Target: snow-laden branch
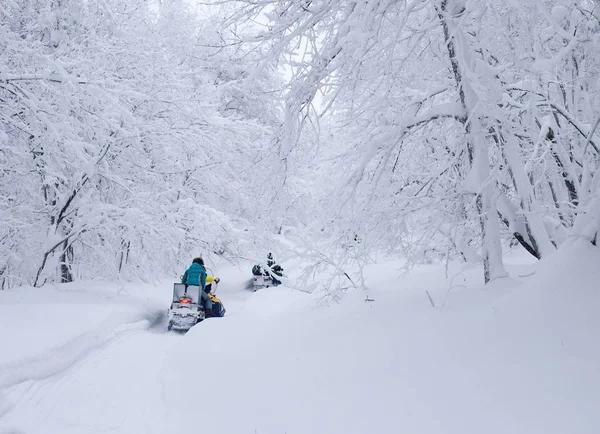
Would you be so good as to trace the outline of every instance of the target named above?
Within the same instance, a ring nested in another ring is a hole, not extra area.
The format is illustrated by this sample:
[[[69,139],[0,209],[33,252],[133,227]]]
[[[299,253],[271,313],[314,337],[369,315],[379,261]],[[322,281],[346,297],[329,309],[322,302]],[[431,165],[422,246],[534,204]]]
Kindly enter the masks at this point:
[[[54,73],[49,73],[47,74],[20,74],[16,75],[4,74],[0,74],[0,82],[4,82],[27,81],[39,81],[37,80],[61,83],[90,84],[98,84],[81,78],[62,74]]]
[[[551,108],[573,126],[577,132],[585,138],[587,143],[592,146],[595,151],[600,155],[600,148],[592,139],[595,132],[596,128],[588,128],[580,122],[564,107],[552,101],[548,100],[546,96],[538,92],[531,90],[513,86],[506,89],[509,91],[516,91],[533,94],[540,98],[542,100],[535,102],[539,106],[546,106]]]

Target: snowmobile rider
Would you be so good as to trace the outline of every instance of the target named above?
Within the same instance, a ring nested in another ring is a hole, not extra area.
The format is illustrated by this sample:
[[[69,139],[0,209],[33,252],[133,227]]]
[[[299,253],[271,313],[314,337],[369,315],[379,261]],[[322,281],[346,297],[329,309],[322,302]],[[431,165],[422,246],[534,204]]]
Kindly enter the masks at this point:
[[[206,288],[207,274],[205,268],[203,259],[200,257],[196,257],[189,268],[187,269],[182,277],[182,283],[189,285],[201,286],[202,291],[200,293],[202,303],[206,313],[212,312],[213,302],[206,292]],[[214,278],[210,281],[214,280]]]
[[[270,268],[272,272],[278,276],[282,276],[283,268],[274,261],[272,253],[268,253],[267,258],[267,266]]]
[[[206,278],[206,283],[204,291],[205,292],[209,294],[211,293],[212,289],[212,284],[213,282],[217,284],[220,282],[220,279],[217,277],[211,275],[207,275]]]
[[[267,256],[267,265],[270,267],[272,267],[275,263],[273,256],[271,252],[269,252]]]
[[[267,272],[267,274],[271,275],[271,278],[274,284],[281,284],[282,282],[274,276],[282,277],[283,272],[283,268],[278,264],[277,264],[273,258],[273,254],[269,252],[267,256],[267,265],[272,273],[272,274]]]

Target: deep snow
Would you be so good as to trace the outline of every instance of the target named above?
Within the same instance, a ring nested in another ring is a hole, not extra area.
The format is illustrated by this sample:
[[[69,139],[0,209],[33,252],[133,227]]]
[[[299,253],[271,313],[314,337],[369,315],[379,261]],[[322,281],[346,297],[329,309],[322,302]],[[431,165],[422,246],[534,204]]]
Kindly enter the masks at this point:
[[[600,422],[600,350],[596,344],[600,321],[597,314],[600,303],[600,250],[578,243],[537,264],[519,251],[505,257],[510,277],[481,288],[479,267],[455,265],[448,280],[441,265],[423,266],[399,280],[398,261],[384,261],[368,267],[369,303],[362,292],[349,292],[340,303],[283,287],[252,293],[243,288],[251,268],[220,267],[218,274],[223,279],[218,292],[229,313],[224,319],[209,319],[183,336],[165,332],[160,317],[170,298],[169,281],[157,286],[127,284],[121,293],[111,284],[83,283],[40,289],[22,288],[0,293],[0,433],[153,433],[176,432],[245,433],[414,433],[427,434],[524,433],[598,433]],[[75,312],[65,321],[64,313]]]

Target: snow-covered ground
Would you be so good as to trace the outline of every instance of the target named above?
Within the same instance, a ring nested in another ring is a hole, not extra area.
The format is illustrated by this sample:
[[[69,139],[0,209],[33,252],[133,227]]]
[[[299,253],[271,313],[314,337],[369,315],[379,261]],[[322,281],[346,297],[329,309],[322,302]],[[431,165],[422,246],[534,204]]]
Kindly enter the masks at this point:
[[[79,283],[49,288],[20,288],[0,293],[0,433],[39,433],[50,434],[198,432],[280,434],[335,433],[503,434],[600,433],[600,348],[596,342],[600,323],[600,249],[579,244],[537,264],[518,251],[505,258],[511,277],[482,288],[478,267],[452,268],[448,279],[441,265],[424,266],[397,280],[399,261],[382,262],[368,267],[369,303],[363,293],[350,293],[339,303],[283,287],[252,293],[244,288],[250,268],[220,267],[216,274],[223,278],[218,293],[227,308],[226,318],[206,320],[185,335],[164,332],[163,314],[171,296],[168,279],[162,285]]]

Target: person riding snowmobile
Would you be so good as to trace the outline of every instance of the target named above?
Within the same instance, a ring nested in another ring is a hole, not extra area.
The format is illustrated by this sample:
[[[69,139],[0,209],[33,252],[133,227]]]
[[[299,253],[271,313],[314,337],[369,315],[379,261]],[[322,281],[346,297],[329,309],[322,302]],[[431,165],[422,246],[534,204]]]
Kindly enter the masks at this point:
[[[212,312],[213,302],[206,292],[207,274],[204,265],[204,260],[200,257],[196,257],[189,268],[184,273],[182,277],[182,283],[186,285],[191,285],[200,286],[202,290],[200,293],[201,301],[206,314]]]
[[[217,284],[220,282],[220,279],[217,277],[211,275],[207,275],[206,278],[205,292],[207,293],[211,293],[212,289],[212,284],[213,282]]]
[[[273,256],[271,252],[269,252],[267,256],[267,265],[270,267],[272,267],[275,263]]]
[[[283,269],[280,265],[276,263],[273,257],[272,253],[269,252],[267,256],[267,265],[272,273],[273,274],[277,276],[282,277],[283,273]],[[274,277],[275,276],[271,275],[272,280],[274,284],[281,284],[282,282]]]
[[[212,308],[210,311],[206,309],[205,314],[207,318],[214,317],[223,317],[225,313],[225,309],[220,299],[218,299],[212,291],[212,281],[216,284],[220,283],[220,279],[213,276],[207,276],[206,281],[205,292],[212,302]]]
[[[259,276],[263,274],[262,268],[261,266],[257,264],[258,265],[254,265],[252,269],[252,274],[255,276]]]

